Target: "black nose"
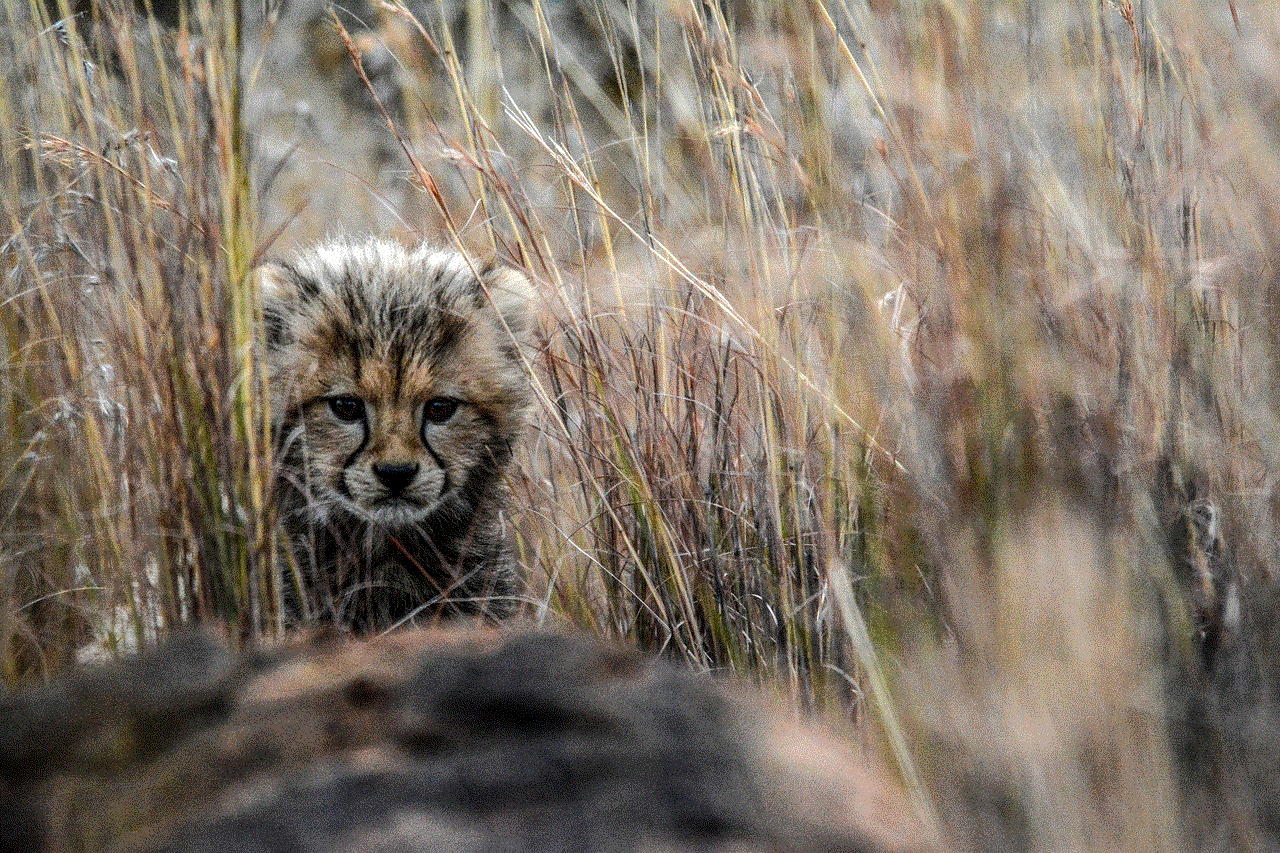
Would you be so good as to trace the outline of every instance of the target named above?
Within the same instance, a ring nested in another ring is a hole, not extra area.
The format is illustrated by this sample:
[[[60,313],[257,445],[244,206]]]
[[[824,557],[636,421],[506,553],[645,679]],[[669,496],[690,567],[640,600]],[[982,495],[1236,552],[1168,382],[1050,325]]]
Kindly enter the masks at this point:
[[[393,462],[391,463],[374,463],[373,468],[374,473],[391,494],[398,495],[406,488],[419,471],[419,465],[415,463],[407,463]]]

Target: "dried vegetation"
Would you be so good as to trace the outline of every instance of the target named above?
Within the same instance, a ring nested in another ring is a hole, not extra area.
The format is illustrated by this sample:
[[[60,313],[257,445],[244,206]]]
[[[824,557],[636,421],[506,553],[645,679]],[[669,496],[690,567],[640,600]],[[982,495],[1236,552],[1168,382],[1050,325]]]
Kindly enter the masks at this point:
[[[1280,23],[1261,6],[1164,2],[898,3],[378,3],[190,6],[173,30],[103,0],[80,10],[3,0],[2,154],[0,523],[0,663],[11,683],[59,672],[91,638],[98,652],[216,612],[251,637],[277,625],[266,427],[253,351],[254,299],[246,272],[259,259],[338,228],[455,243],[526,268],[544,294],[543,342],[532,372],[542,410],[515,484],[531,620],[568,622],[705,669],[731,669],[835,718],[893,759],[921,809],[935,811],[961,847],[977,849],[1274,849],[1280,842],[1280,640],[1276,619],[1280,388],[1276,366],[1277,218],[1280,214]]]

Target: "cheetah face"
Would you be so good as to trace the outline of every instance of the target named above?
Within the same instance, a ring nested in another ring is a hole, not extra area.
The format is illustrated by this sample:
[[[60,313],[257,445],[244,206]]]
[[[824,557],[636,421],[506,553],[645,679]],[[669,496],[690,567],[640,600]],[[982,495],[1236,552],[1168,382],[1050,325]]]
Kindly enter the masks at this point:
[[[313,519],[324,519],[337,509],[382,528],[395,529],[417,524],[468,482],[471,473],[493,465],[491,445],[495,438],[476,406],[455,396],[440,394],[396,401],[372,390],[337,388],[335,392],[306,402],[292,439],[302,445],[295,451]]]
[[[527,324],[528,281],[510,269],[472,266],[454,252],[407,251],[387,242],[313,250],[302,262],[265,268],[261,278],[268,355],[282,480],[306,499],[303,511],[315,523],[344,516],[388,531],[421,524],[434,514],[443,521],[462,517],[500,475],[527,415],[530,388],[519,352]]]

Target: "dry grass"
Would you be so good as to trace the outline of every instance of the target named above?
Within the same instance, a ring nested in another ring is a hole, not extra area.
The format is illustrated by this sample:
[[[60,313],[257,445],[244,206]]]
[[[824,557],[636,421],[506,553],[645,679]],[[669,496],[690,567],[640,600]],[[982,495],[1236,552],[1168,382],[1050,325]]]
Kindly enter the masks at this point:
[[[255,298],[245,283],[256,245],[235,75],[238,33],[211,20],[201,43],[176,39],[143,18],[80,16],[84,41],[41,16],[41,8],[9,4],[6,55],[15,56],[1,128],[5,158],[4,326],[6,334],[4,405],[7,411],[4,500],[5,665],[8,680],[50,672],[92,631],[106,645],[134,646],[159,628],[215,612],[251,626],[269,593],[266,434],[253,356]]]
[[[1201,678],[1191,581],[1164,545],[1186,502],[1208,494],[1221,510],[1232,573],[1249,612],[1264,612],[1274,597],[1280,430],[1274,319],[1280,82],[1274,76],[1280,32],[1262,10],[1120,3],[621,4],[378,7],[368,20],[338,14],[313,23],[331,38],[322,67],[368,97],[345,118],[389,158],[370,175],[324,167],[352,152],[282,132],[269,109],[246,126],[244,105],[275,85],[286,102],[307,82],[272,78],[269,25],[238,29],[200,6],[200,39],[171,38],[155,27],[60,42],[41,9],[6,0],[5,52],[17,57],[4,110],[3,387],[0,625],[6,680],[40,677],[63,666],[88,633],[120,639],[218,612],[249,634],[273,630],[268,445],[253,357],[254,300],[245,275],[257,256],[308,240],[333,222],[324,176],[356,182],[377,203],[343,228],[391,230],[495,253],[532,273],[545,296],[543,345],[532,371],[543,407],[516,485],[532,619],[564,620],[708,668],[747,674],[809,707],[852,708],[858,734],[893,751],[909,783],[970,780],[935,803],[958,834],[981,847],[1157,849],[1178,845],[1161,718],[1165,670]],[[1010,838],[986,838],[959,815],[986,801]],[[346,70],[342,54],[366,57],[362,75]]]

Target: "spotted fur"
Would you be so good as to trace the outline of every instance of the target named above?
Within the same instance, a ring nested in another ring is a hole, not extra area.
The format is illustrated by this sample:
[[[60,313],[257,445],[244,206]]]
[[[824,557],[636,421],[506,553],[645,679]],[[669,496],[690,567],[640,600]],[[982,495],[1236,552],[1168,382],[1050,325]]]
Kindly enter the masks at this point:
[[[410,251],[385,240],[335,242],[305,251],[289,261],[264,266],[259,273],[279,468],[278,486],[282,523],[291,546],[285,585],[290,618],[296,622],[331,622],[362,632],[452,614],[508,615],[514,610],[519,578],[504,530],[504,473],[526,421],[531,395],[520,351],[528,333],[529,284],[521,274],[496,264],[474,265],[459,253],[422,248]]]

